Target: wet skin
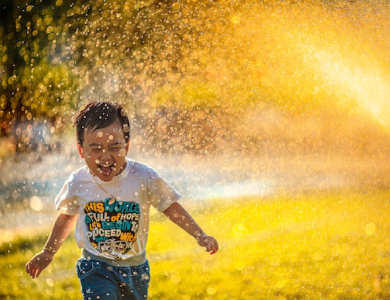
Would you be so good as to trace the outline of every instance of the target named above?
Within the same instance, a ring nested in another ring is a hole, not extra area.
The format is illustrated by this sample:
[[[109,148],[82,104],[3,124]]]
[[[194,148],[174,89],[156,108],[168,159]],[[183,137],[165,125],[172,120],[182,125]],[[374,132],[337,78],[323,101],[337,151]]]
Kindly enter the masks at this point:
[[[79,155],[83,158],[91,173],[103,181],[110,181],[126,167],[126,156],[129,149],[129,142],[126,143],[120,122],[118,121],[105,128],[98,129],[94,131],[88,130],[84,132],[83,145],[77,144]]]

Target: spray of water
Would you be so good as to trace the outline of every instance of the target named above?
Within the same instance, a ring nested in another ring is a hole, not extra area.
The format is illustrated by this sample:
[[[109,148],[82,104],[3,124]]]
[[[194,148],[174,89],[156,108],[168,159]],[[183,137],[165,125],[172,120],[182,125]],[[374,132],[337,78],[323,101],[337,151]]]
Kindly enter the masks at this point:
[[[387,271],[385,230],[389,227],[385,215],[388,195],[379,193],[381,200],[368,197],[366,191],[358,196],[350,190],[388,186],[387,147],[390,124],[388,97],[390,90],[389,38],[390,4],[383,0],[328,1],[324,0],[170,1],[136,0],[52,1],[49,8],[44,0],[17,6],[8,17],[10,26],[0,27],[0,126],[6,134],[19,136],[28,142],[34,127],[30,124],[12,131],[10,126],[17,120],[38,122],[39,117],[47,119],[44,129],[51,133],[59,132],[62,123],[69,124],[73,111],[89,100],[106,99],[120,102],[127,108],[133,121],[131,157],[150,163],[189,200],[238,197],[242,201],[218,203],[210,218],[210,228],[218,227],[225,255],[210,282],[216,285],[204,288],[210,296],[230,293],[224,282],[232,282],[225,277],[236,273],[240,297],[258,298],[259,286],[265,287],[268,295],[301,298],[316,292],[317,297],[349,297],[359,295],[381,297],[380,292],[386,293]],[[43,217],[67,175],[82,164],[71,150],[74,138],[62,142],[62,155],[48,155],[29,164],[0,159],[0,167],[5,175],[0,181],[0,232],[11,249],[15,223],[21,229],[51,222],[51,216]],[[280,197],[269,203],[257,201],[278,193],[300,194],[308,190],[319,195],[294,199]],[[322,190],[349,190],[346,197],[328,197]],[[178,154],[173,156],[148,156],[152,150]],[[156,244],[156,260],[166,258],[160,244]],[[168,257],[192,253],[181,246]],[[52,277],[45,280],[49,287],[55,286]],[[173,284],[181,281],[179,276],[171,275]],[[244,195],[257,200],[245,204]],[[211,259],[205,271],[209,272],[213,267]],[[182,155],[186,153],[207,154],[202,156]],[[23,213],[13,214],[14,205]],[[359,276],[351,280],[353,272]],[[225,267],[233,265],[234,271]],[[7,270],[13,267],[7,262]]]
[[[311,1],[233,1],[217,3],[202,1],[171,2],[167,1],[95,1],[87,4],[56,1],[56,5],[49,8],[41,4],[21,6],[12,13],[12,21],[16,25],[1,30],[1,51],[2,88],[0,120],[3,129],[10,135],[9,124],[18,119],[32,121],[41,117],[53,119],[51,132],[56,132],[61,123],[69,124],[73,112],[87,101],[101,99],[118,101],[125,105],[133,121],[132,134],[132,157],[153,151],[180,154],[187,153],[208,154],[226,152],[232,162],[231,154],[254,153],[266,161],[255,162],[251,156],[238,158],[237,165],[244,164],[255,178],[239,177],[250,185],[259,178],[280,178],[279,170],[303,170],[289,175],[286,181],[306,175],[308,179],[321,172],[334,171],[335,161],[319,167],[324,160],[315,155],[332,153],[349,173],[366,172],[345,159],[353,154],[386,154],[390,122],[387,101],[390,88],[389,35],[384,28],[390,27],[389,4],[385,1]],[[11,73],[6,70],[16,62],[10,49],[22,57],[24,65]],[[290,166],[281,157],[291,155],[306,155],[302,160],[289,157]]]
[[[51,9],[40,3],[17,7],[8,17],[15,23],[15,27],[4,27],[1,32],[2,70],[1,124],[3,132],[10,134],[10,125],[17,119],[32,120],[42,117],[49,118],[58,132],[62,122],[69,123],[73,111],[89,100],[104,99],[118,101],[126,105],[134,121],[135,143],[168,150],[209,153],[231,144],[235,148],[267,148],[263,141],[271,145],[296,136],[293,149],[299,148],[303,140],[312,139],[313,149],[339,143],[342,131],[349,141],[365,128],[377,127],[376,134],[383,135],[390,123],[387,102],[389,83],[388,35],[385,29],[390,22],[387,12],[389,8],[387,1],[311,1],[233,1],[218,3],[203,1],[170,2],[146,1],[97,1],[85,4],[57,1]],[[22,62],[15,57],[15,52],[23,58],[23,66],[17,70],[12,70],[14,64]],[[364,124],[356,130],[352,123]],[[339,136],[333,141],[323,137]],[[285,126],[290,126],[290,131],[283,130]]]

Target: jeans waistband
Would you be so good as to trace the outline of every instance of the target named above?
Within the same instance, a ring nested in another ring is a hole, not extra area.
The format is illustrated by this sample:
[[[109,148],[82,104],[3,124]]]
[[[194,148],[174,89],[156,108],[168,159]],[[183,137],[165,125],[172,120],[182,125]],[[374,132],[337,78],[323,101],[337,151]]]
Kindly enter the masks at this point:
[[[140,255],[131,257],[127,259],[123,260],[124,259],[113,260],[103,257],[95,255],[84,249],[82,249],[81,256],[83,258],[88,259],[86,260],[91,260],[91,259],[99,261],[104,262],[110,265],[119,267],[128,266],[138,266],[144,264],[146,261],[146,251],[145,251]]]

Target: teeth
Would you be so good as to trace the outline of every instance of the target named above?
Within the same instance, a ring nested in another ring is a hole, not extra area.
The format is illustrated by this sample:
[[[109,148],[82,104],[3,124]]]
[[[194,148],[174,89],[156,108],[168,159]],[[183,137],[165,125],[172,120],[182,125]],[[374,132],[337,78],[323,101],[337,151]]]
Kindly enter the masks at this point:
[[[111,164],[102,164],[99,166],[104,167],[110,167],[113,165]]]
[[[116,167],[115,169],[116,164],[114,163],[105,163],[103,164],[99,164],[97,165],[97,169],[100,173],[108,175],[109,174],[107,173],[116,172]],[[107,170],[108,167],[110,171]]]

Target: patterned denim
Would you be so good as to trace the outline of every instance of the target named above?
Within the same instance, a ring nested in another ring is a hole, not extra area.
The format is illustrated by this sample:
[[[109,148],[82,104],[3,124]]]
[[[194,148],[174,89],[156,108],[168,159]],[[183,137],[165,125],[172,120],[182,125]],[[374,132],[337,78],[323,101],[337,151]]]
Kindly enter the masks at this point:
[[[146,300],[150,278],[150,270],[148,261],[139,266],[123,267],[117,267],[95,260],[82,258],[77,261],[76,268],[77,274],[80,280],[83,298],[85,300],[94,300],[98,299],[105,300]]]

